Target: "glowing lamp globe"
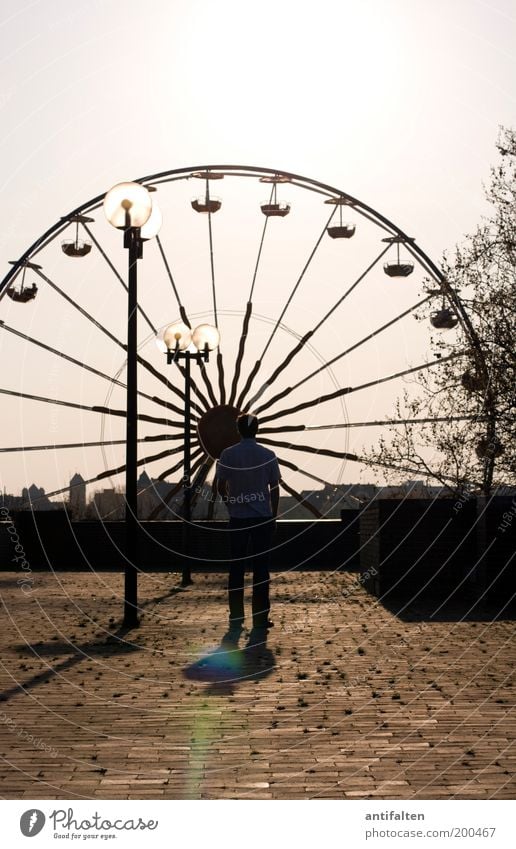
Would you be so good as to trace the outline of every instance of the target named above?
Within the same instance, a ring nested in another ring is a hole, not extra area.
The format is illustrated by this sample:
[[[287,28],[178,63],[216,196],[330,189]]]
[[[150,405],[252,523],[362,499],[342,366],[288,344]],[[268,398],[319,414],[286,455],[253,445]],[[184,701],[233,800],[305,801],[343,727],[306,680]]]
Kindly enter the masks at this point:
[[[158,204],[154,200],[152,207],[151,215],[146,222],[141,228],[140,235],[143,240],[148,240],[155,237],[159,233],[162,223],[162,214]]]
[[[108,191],[104,199],[103,208],[107,219],[115,228],[124,229],[131,227],[142,227],[149,220],[152,210],[152,199],[147,189],[138,183],[130,182],[124,182],[116,185]]]
[[[214,326],[207,324],[202,324],[195,328],[192,334],[192,342],[198,350],[205,350],[206,348],[211,351],[218,347],[220,340],[220,335],[218,329]]]
[[[163,334],[163,341],[167,350],[176,350],[178,349],[182,351],[187,349],[191,343],[192,339],[192,334],[190,329],[182,322],[175,322],[167,327]]]

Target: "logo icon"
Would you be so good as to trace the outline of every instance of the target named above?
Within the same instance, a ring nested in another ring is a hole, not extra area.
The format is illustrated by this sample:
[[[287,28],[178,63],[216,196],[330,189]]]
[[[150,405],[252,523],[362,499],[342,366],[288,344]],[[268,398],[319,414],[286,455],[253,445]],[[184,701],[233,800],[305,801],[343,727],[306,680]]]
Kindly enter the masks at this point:
[[[27,837],[33,837],[40,833],[45,823],[45,815],[41,810],[35,809],[29,809],[23,813],[20,819],[20,829],[23,835]]]

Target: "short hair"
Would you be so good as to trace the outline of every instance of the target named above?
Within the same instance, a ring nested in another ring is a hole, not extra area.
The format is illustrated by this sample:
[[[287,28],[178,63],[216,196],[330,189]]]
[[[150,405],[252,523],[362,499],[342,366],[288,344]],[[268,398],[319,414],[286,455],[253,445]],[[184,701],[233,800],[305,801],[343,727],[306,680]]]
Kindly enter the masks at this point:
[[[250,414],[242,414],[237,417],[237,427],[240,434],[243,438],[255,437],[258,430],[258,426],[259,424],[257,416]]]

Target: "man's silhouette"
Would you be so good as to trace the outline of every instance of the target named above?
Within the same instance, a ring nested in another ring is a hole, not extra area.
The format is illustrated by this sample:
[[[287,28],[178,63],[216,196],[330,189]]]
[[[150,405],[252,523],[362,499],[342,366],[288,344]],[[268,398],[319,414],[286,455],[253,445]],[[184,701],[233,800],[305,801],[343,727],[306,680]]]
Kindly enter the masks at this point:
[[[246,568],[245,560],[248,546],[252,549],[253,586],[252,601],[253,628],[266,629],[272,625],[269,619],[270,604],[269,595],[269,558],[279,501],[279,484],[280,476],[278,462],[275,453],[256,442],[258,422],[257,416],[245,414],[238,417],[237,426],[241,438],[239,443],[223,450],[217,465],[217,489],[228,509],[229,519],[231,558],[228,586],[230,632],[237,634],[242,630],[244,619],[244,579]]]

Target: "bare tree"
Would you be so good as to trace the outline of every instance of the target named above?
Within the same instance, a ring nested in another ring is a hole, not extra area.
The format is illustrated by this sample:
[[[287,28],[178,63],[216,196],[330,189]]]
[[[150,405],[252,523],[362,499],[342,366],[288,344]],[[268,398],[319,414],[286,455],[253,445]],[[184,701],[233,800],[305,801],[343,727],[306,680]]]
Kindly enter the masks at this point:
[[[492,210],[454,252],[453,256],[444,255],[442,268],[446,280],[442,283],[443,305],[460,322],[452,333],[437,331],[432,333],[432,347],[442,356],[463,350],[465,356],[445,361],[436,370],[420,373],[416,379],[416,392],[405,391],[397,406],[398,419],[430,418],[435,420],[422,424],[408,423],[390,428],[375,450],[368,452],[368,459],[390,470],[387,476],[394,476],[396,469],[410,470],[434,479],[454,493],[477,492],[488,495],[498,488],[516,483],[516,347],[515,328],[516,304],[516,131],[501,127],[497,144],[499,162],[491,168],[490,181],[484,192]],[[434,305],[424,307],[416,318],[427,321],[435,309]]]

